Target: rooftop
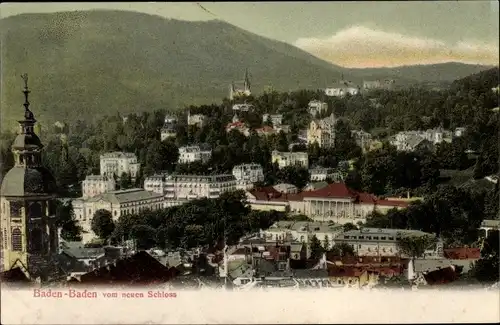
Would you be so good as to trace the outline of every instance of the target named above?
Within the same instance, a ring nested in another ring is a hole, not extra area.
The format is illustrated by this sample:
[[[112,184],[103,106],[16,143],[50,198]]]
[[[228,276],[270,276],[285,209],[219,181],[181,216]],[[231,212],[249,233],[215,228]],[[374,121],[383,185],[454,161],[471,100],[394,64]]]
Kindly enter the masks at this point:
[[[135,188],[131,189],[122,190],[107,192],[88,199],[89,202],[97,202],[101,200],[109,202],[118,204],[136,201],[155,199],[163,198],[162,194],[146,191],[140,188]]]

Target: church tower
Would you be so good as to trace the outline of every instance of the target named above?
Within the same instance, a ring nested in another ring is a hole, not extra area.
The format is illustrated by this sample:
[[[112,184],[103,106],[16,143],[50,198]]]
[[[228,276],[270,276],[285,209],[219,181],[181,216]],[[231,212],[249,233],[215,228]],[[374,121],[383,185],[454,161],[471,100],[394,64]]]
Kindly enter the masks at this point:
[[[1,185],[0,193],[2,252],[2,267],[5,271],[19,266],[31,278],[39,278],[44,281],[47,277],[52,256],[58,252],[58,238],[55,214],[55,200],[57,196],[57,188],[55,180],[50,171],[43,166],[41,157],[43,145],[34,130],[36,120],[29,107],[28,77],[25,73],[22,77],[24,81],[24,119],[19,121],[19,132],[11,147],[15,162],[14,167],[6,173]]]

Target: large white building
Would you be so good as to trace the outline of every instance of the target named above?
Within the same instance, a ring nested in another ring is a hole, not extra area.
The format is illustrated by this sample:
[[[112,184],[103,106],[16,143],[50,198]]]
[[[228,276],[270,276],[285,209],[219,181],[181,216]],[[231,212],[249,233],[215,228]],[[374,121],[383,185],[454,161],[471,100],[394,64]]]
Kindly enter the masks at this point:
[[[309,169],[310,179],[310,181],[315,182],[324,181],[328,179],[336,180],[338,176],[339,173],[337,172],[335,168],[316,167]]]
[[[277,163],[280,169],[289,166],[299,166],[303,167],[307,169],[308,167],[308,152],[281,152],[274,150],[272,153],[272,163]]]
[[[185,146],[179,148],[179,154],[178,163],[190,163],[198,161],[204,163],[208,162],[211,158],[212,154],[212,150],[204,146],[195,145],[191,146]]]
[[[352,83],[347,81],[342,81],[335,84],[330,87],[325,89],[325,95],[329,96],[330,97],[343,97],[349,94],[350,95],[354,95],[358,94],[360,90],[359,87]]]
[[[266,114],[268,113],[264,114],[263,113],[262,120],[263,123],[270,122],[272,123],[273,127],[281,126],[283,121],[283,115],[281,114]]]
[[[116,183],[113,177],[104,176],[100,175],[88,175],[82,183],[82,198],[88,198],[93,197],[97,195],[116,190]]]
[[[188,116],[187,121],[189,126],[195,126],[201,129],[206,123],[207,118],[205,115],[201,114],[197,114],[191,115],[188,111]]]
[[[164,194],[165,192],[165,182],[169,176],[170,175],[164,174],[156,174],[158,175],[154,175],[146,177],[144,181],[144,185],[143,185],[145,190],[148,191],[160,194]]]
[[[408,257],[401,253],[398,247],[398,239],[409,236],[416,236],[433,235],[417,230],[392,229],[362,228],[359,230],[353,230],[345,232],[335,238],[335,243],[345,243],[351,245],[358,256],[385,256],[383,257],[397,256]]]
[[[336,124],[336,118],[333,113],[330,116],[323,119],[313,119],[310,123],[309,127],[307,131],[307,144],[311,145],[316,142],[320,148],[331,148],[335,146],[335,138],[336,132],[335,128]]]
[[[173,175],[165,179],[164,188],[165,186],[165,199],[173,201],[180,201],[204,198],[218,198],[222,193],[226,192],[235,191],[237,183],[236,179],[233,175],[227,174],[222,174],[220,175]]]
[[[80,198],[72,201],[73,208],[76,219],[85,232],[91,232],[91,222],[94,215],[97,210],[103,209],[111,212],[112,216],[115,221],[122,215],[138,213],[147,209],[153,210],[157,210],[164,207],[164,195],[143,190],[138,187],[133,189],[121,190],[104,193],[90,198]]]
[[[132,179],[135,179],[140,169],[140,163],[138,163],[136,155],[134,153],[122,152],[111,152],[100,155],[100,174],[103,176],[113,177],[115,176],[120,178],[123,173],[126,173],[130,175]]]
[[[233,167],[232,173],[238,182],[250,183],[254,183],[259,182],[264,180],[264,174],[262,166],[259,164],[252,163],[250,164],[243,164],[237,165]]]

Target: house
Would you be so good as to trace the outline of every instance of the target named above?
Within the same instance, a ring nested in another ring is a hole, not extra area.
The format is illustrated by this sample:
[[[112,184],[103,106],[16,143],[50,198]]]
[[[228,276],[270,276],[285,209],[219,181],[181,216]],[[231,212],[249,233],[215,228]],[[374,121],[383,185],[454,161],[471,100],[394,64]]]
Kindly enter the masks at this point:
[[[395,83],[395,80],[391,79],[387,79],[385,80],[364,81],[363,82],[363,90],[366,91],[381,89],[389,90],[392,89]]]
[[[281,169],[288,166],[299,166],[308,169],[308,152],[280,152],[275,149],[272,153],[271,159],[272,163],[277,163],[279,168]]]
[[[233,118],[232,122],[227,124],[226,129],[227,134],[233,130],[239,131],[239,132],[248,137],[250,134],[250,128],[235,115]]]
[[[320,148],[329,148],[334,147],[335,143],[335,129],[336,119],[333,113],[328,117],[320,120],[316,119],[312,120],[309,125],[307,132],[307,144],[311,145],[316,142]]]
[[[327,269],[329,279],[331,283],[338,285],[342,285],[352,287],[361,287],[367,285],[371,281],[373,281],[369,274],[368,270],[362,270],[355,267],[345,267],[329,266]]]
[[[273,126],[274,127],[282,125],[283,117],[283,115],[281,114],[269,114],[265,113],[267,114],[263,114],[262,121],[264,123],[271,122]]]
[[[264,126],[260,128],[258,128],[255,130],[257,134],[257,135],[262,136],[269,136],[278,133],[273,127],[268,126]]]
[[[237,165],[233,167],[232,172],[238,182],[243,183],[249,183],[251,184],[263,181],[264,179],[264,174],[262,166],[259,164],[252,163],[250,164],[243,164]]]
[[[372,135],[362,130],[353,130],[352,129],[351,134],[354,138],[356,143],[363,151],[364,152],[369,151],[371,145],[372,139]]]
[[[315,100],[308,102],[308,111],[310,115],[314,117],[324,114],[328,111],[328,104],[324,102],[316,100]]]
[[[188,110],[188,116],[187,118],[188,126],[195,126],[200,129],[205,125],[208,117],[202,114],[193,114],[192,116]]]
[[[178,200],[185,201],[203,198],[218,198],[222,193],[236,190],[237,181],[233,175],[229,174],[203,175],[189,175],[175,174],[166,179],[164,184],[165,190],[165,197],[167,200],[174,201]]]
[[[73,272],[87,272],[93,269],[103,266],[106,261],[106,256],[104,247],[97,248],[85,247],[82,242],[62,242],[60,246],[61,256],[59,257],[61,260],[65,260],[64,267],[66,270],[70,270]]]
[[[138,174],[140,167],[140,163],[137,162],[137,157],[134,153],[124,152],[109,152],[101,155],[100,158],[100,175],[102,176],[115,177],[120,178],[123,173],[129,174],[133,181]]]
[[[87,175],[85,179],[82,183],[82,198],[88,198],[93,197],[97,195],[116,190],[116,183],[113,177],[98,175]]]
[[[325,181],[328,179],[330,179],[336,182],[342,180],[344,176],[340,173],[334,168],[315,167],[310,169],[309,168],[310,180],[314,182]]]
[[[198,161],[202,163],[206,163],[210,160],[212,155],[212,151],[209,145],[204,144],[200,145],[195,145],[179,147],[179,154],[178,163],[190,163]]]
[[[174,117],[166,115],[164,120],[164,124],[161,129],[160,132],[160,137],[161,141],[164,141],[169,138],[173,138],[176,137],[177,119]]]
[[[81,275],[79,283],[86,285],[94,285],[98,284],[105,285],[149,285],[165,283],[178,275],[178,271],[174,268],[168,268],[146,252],[142,251],[129,257],[121,259],[115,262]]]
[[[144,190],[160,194],[164,194],[165,192],[165,185],[166,179],[168,179],[169,175],[165,173],[161,173],[163,174],[157,174],[146,177],[144,181]]]
[[[331,86],[325,89],[325,95],[331,97],[343,97],[347,95],[354,95],[358,94],[360,90],[358,86],[351,82],[343,80],[339,81],[341,82],[336,82]]]

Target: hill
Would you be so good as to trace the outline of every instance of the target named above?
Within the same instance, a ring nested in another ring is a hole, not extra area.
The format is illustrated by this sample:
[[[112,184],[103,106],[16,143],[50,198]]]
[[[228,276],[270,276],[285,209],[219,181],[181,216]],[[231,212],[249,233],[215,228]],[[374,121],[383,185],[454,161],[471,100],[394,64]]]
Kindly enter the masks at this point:
[[[178,109],[189,104],[197,105],[218,102],[227,95],[230,81],[243,79],[245,69],[249,68],[253,91],[257,93],[270,86],[279,91],[322,88],[339,78],[343,73],[353,81],[359,82],[366,76],[372,77],[373,71],[346,69],[331,64],[288,44],[264,38],[221,21],[193,22],[174,20],[135,12],[98,10],[94,11],[65,12],[45,14],[26,14],[0,19],[2,76],[1,115],[2,125],[12,125],[22,112],[21,74],[26,72],[30,75],[31,100],[38,119],[43,123],[47,121],[97,118],[103,114],[127,113],[165,108]],[[422,77],[436,78],[435,76],[412,74],[407,78],[407,72],[389,74],[392,69],[377,71],[377,76],[398,76],[416,81]],[[480,71],[482,67],[468,66],[453,75],[446,74],[449,81]]]

